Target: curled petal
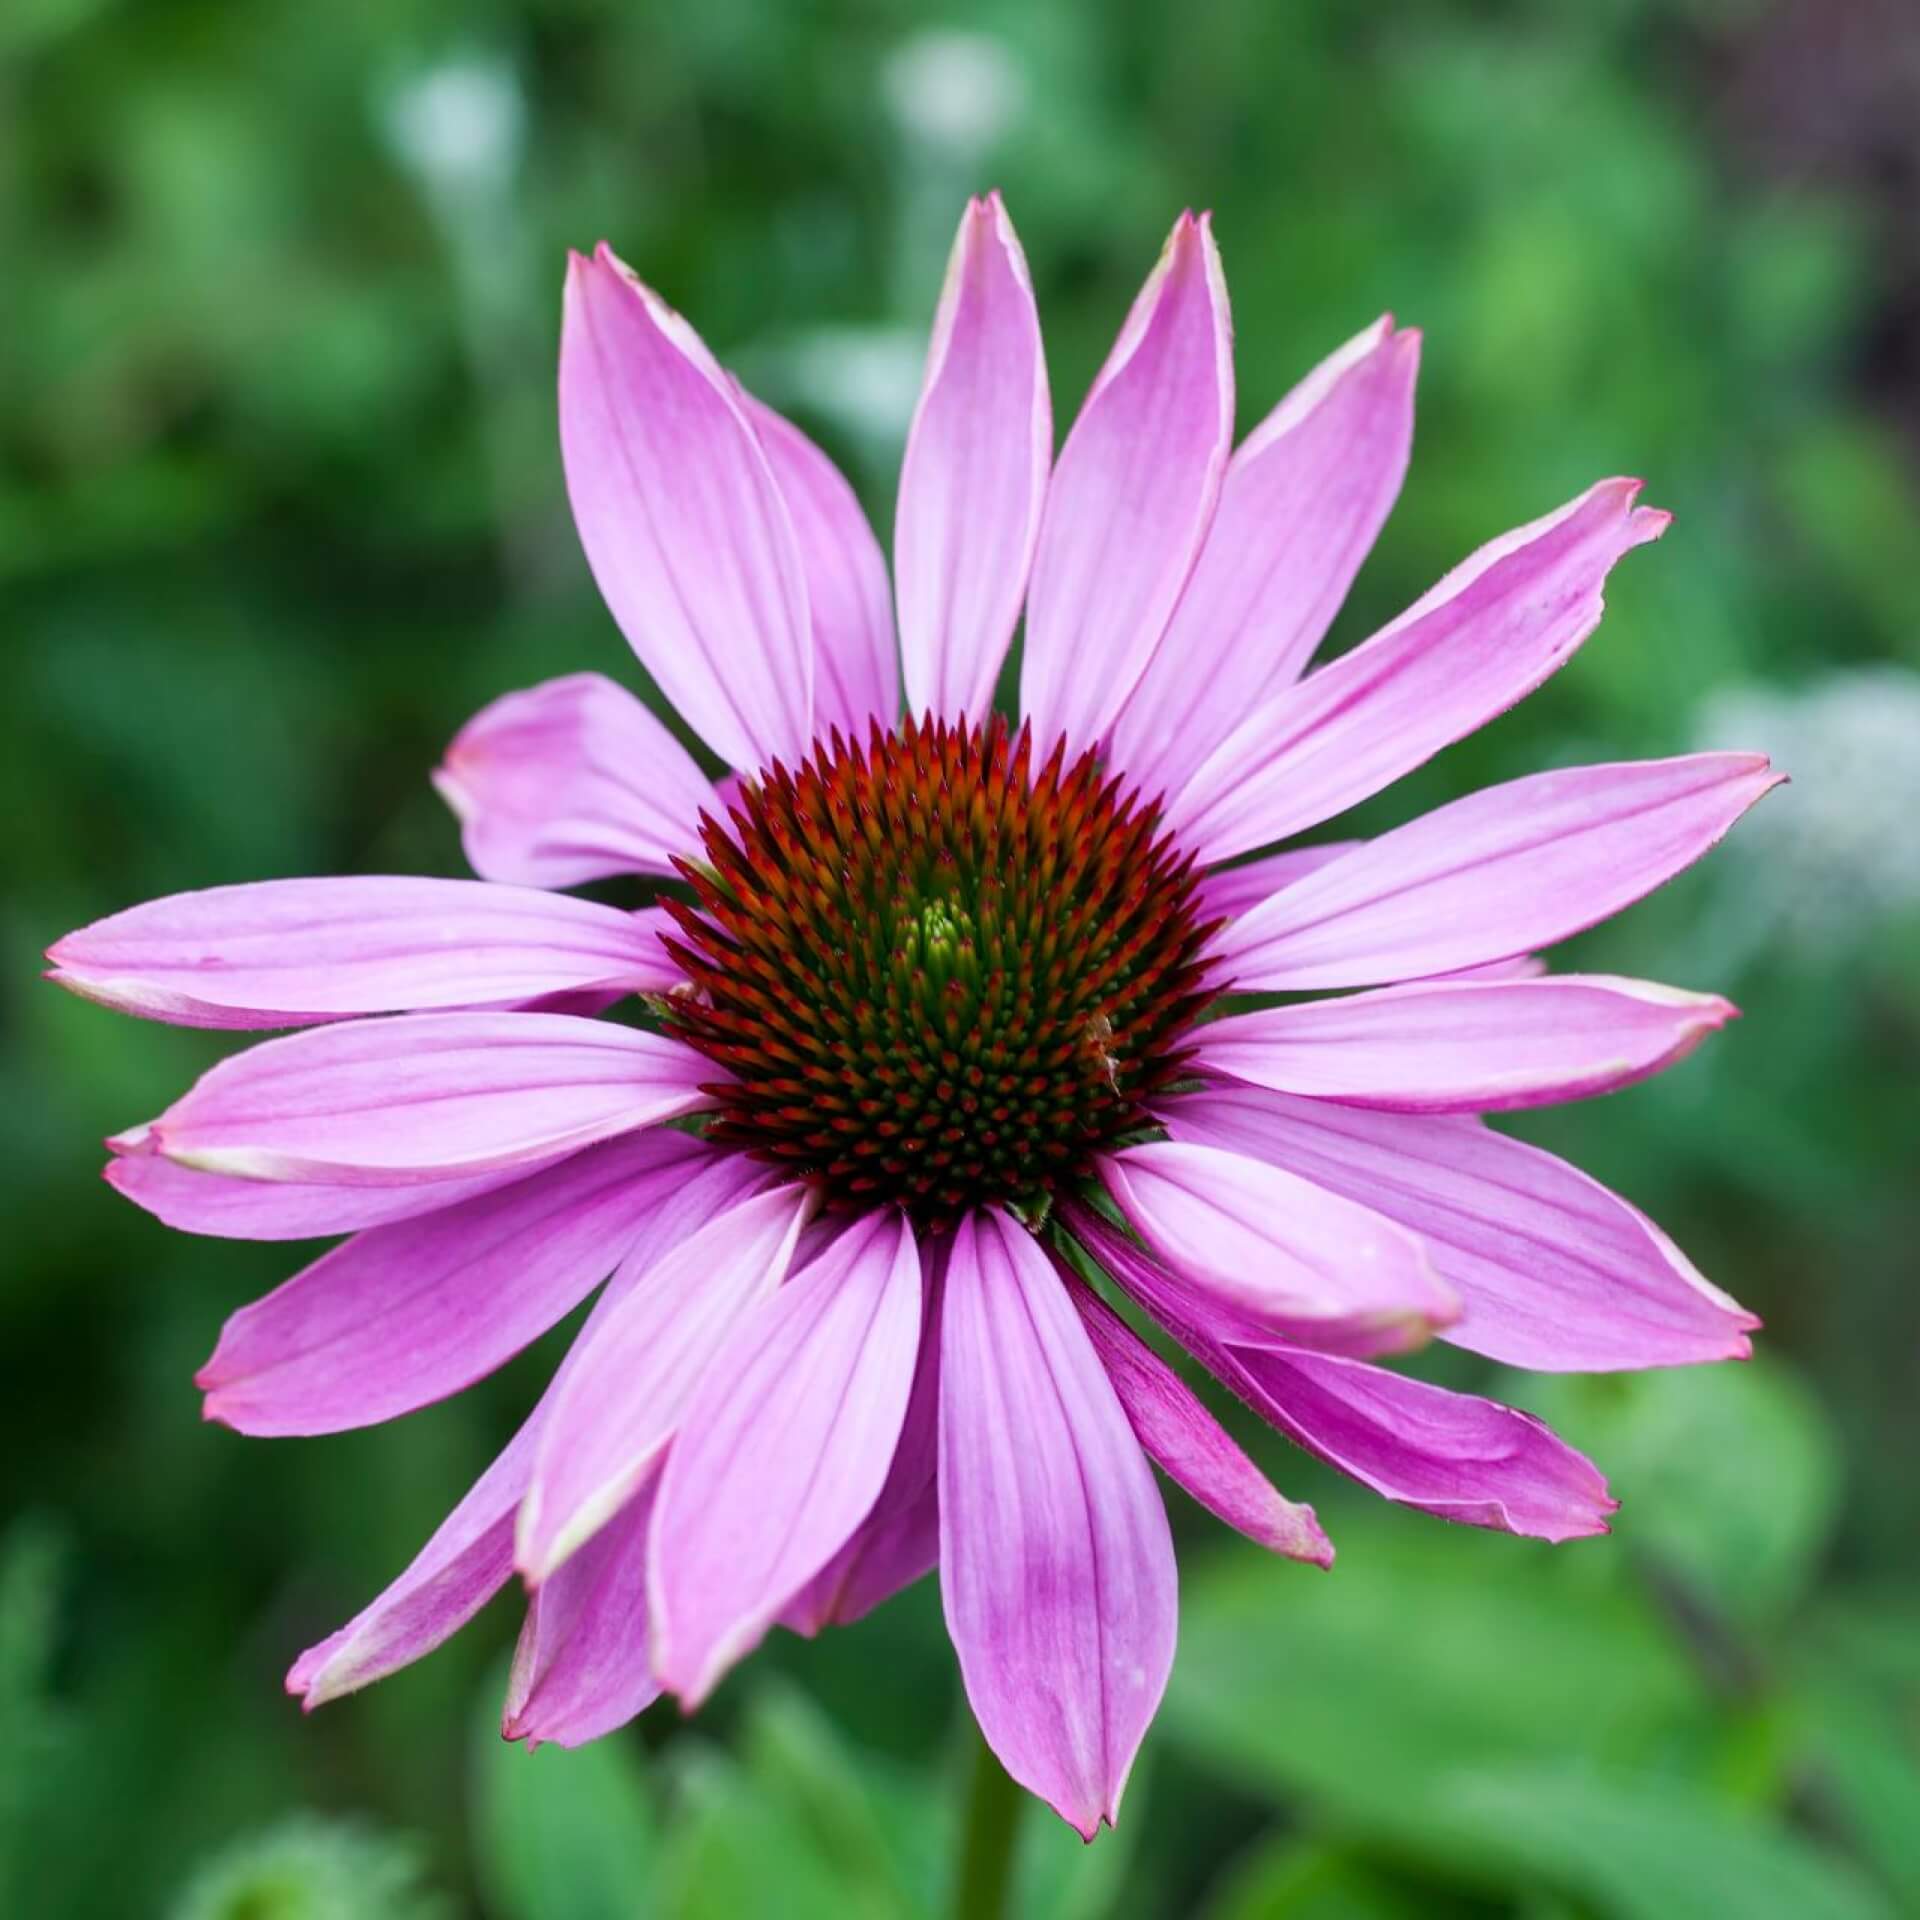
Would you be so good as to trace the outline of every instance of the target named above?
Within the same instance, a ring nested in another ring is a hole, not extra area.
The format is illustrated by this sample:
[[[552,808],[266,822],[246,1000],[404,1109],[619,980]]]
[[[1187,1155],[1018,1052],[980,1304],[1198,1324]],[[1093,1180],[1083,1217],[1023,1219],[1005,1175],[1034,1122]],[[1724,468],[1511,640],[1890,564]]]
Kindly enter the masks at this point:
[[[663,692],[712,750],[737,769],[755,769],[778,755],[798,759],[812,741],[813,647],[804,571],[794,527],[771,466],[729,379],[692,328],[603,244],[591,259],[573,256],[565,288],[559,395],[562,453],[575,521],[592,570],[612,615]]]
[[[1234,397],[1227,294],[1207,215],[1179,220],[1075,421],[1049,486],[1029,595],[1020,702],[1043,754],[1062,733],[1076,750],[1100,743],[1162,636],[1212,521],[1231,445]]]
[[[1383,318],[1314,369],[1240,446],[1227,469],[1215,520],[1169,625],[1114,728],[1114,757],[1147,792],[1178,788],[1255,706],[1296,679],[1327,630],[1399,493],[1411,445],[1420,336]]]
[[[1617,1090],[1672,1066],[1737,1012],[1725,999],[1612,976],[1567,975],[1533,979],[1424,982],[1230,1016],[1201,1028],[1195,1057],[1206,1070],[1267,1088],[1365,1107],[1429,1113],[1488,1112],[1557,1103]]]
[[[1098,1162],[1106,1187],[1131,1223],[1191,1293],[1194,1311],[1206,1321],[1257,1339],[1273,1334],[1334,1352],[1376,1353],[1418,1346],[1459,1314],[1459,1300],[1433,1272],[1418,1238],[1368,1208],[1259,1160],[1211,1147],[1163,1142],[1129,1147]]]
[[[1634,507],[1639,481],[1607,480],[1557,512],[1490,543],[1451,573],[1409,611],[1359,647],[1266,701],[1237,726],[1169,802],[1168,821],[1203,862],[1222,860],[1289,837],[1358,803],[1517,702],[1555,671],[1600,621],[1604,581],[1621,555],[1665,531],[1667,514]]]
[[[529,1176],[531,1167],[511,1167],[462,1179],[399,1187],[346,1186],[322,1182],[271,1182],[200,1171],[146,1151],[117,1152],[102,1172],[107,1183],[126,1198],[177,1230],[217,1237],[265,1241],[310,1240],[359,1231],[434,1212]]]
[[[1213,942],[1222,964],[1241,991],[1291,991],[1419,978],[1487,965],[1552,944],[1620,911],[1708,852],[1746,810],[1782,779],[1759,754],[1710,753],[1669,760],[1552,771],[1483,790],[1437,810],[1330,863],[1246,914]]]
[[[692,1111],[708,1103],[699,1086],[713,1068],[679,1042],[605,1022],[543,1013],[450,1013],[342,1023],[265,1042],[218,1064],[158,1119],[109,1143],[117,1152],[159,1154],[186,1167],[247,1179],[382,1187],[452,1180],[550,1161],[583,1146]]]
[[[957,1230],[942,1307],[939,1484],[941,1586],[947,1620],[976,1722],[1009,1773],[1087,1837],[1114,1819],[1135,1754],[1165,1686],[1175,1635],[1175,1564],[1166,1519],[1149,1467],[1108,1378],[1051,1265],[1026,1231],[995,1209],[968,1215]]]
[[[864,739],[872,721],[889,731],[899,717],[899,679],[887,569],[878,542],[854,492],[827,454],[779,412],[742,391],[739,397],[769,459],[793,524],[807,583],[814,647],[814,732],[823,737],[836,725],[850,738]]]
[[[983,720],[1027,587],[1053,448],[1051,406],[1038,320],[1027,264],[998,193],[969,202],[954,244],[930,345],[926,374],[901,470],[895,530],[895,556],[903,657],[909,709],[915,715]]]
[[[484,708],[457,735],[433,777],[436,786],[461,823],[468,863],[487,881],[560,889],[627,871],[671,875],[675,858],[698,848],[701,811],[720,811],[714,787],[661,721],[636,697],[598,673],[579,673],[506,695]]]
[[[888,1210],[857,1221],[813,1263],[743,1317],[702,1379],[665,1466],[649,1566],[654,1671],[690,1707],[704,1698],[729,1666],[755,1645],[787,1601],[839,1551],[875,1504],[899,1436],[913,1377],[921,1314],[919,1266],[912,1227],[903,1214]]]
[[[665,990],[680,976],[659,941],[659,918],[518,887],[460,880],[383,877],[301,878],[221,887],[149,901],[69,934],[49,950],[50,978],[85,998],[142,1016],[190,1026],[241,1029],[303,1026],[376,1013],[495,1006],[568,993]]]
[[[1745,1358],[1756,1319],[1702,1276],[1671,1241],[1635,1208],[1566,1162],[1465,1117],[1383,1113],[1241,1087],[1223,1086],[1167,1103],[1163,1113],[1171,1134],[1267,1159],[1402,1223],[1420,1236],[1439,1275],[1459,1293],[1465,1311],[1442,1337],[1511,1365],[1537,1370],[1602,1371]]]
[[[1083,1206],[1068,1208],[1068,1224],[1110,1275],[1223,1382],[1283,1434],[1384,1497],[1451,1520],[1557,1541],[1608,1531],[1607,1516],[1616,1506],[1595,1466],[1532,1416],[1479,1397],[1448,1391],[1355,1359],[1292,1348],[1241,1349],[1223,1345],[1189,1320],[1179,1286],[1156,1260]]]

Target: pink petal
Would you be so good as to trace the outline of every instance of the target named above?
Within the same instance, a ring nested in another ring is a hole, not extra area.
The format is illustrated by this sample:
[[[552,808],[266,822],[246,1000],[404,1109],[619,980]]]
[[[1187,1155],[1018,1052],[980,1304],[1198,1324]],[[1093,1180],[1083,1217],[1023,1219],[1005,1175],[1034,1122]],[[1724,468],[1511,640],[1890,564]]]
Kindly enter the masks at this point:
[[[1737,1013],[1721,998],[1618,977],[1567,975],[1526,980],[1425,982],[1231,1016],[1201,1028],[1195,1058],[1205,1069],[1259,1086],[1361,1106],[1416,1112],[1482,1112],[1552,1104],[1616,1090],[1667,1068]]]
[[[1280,891],[1297,883],[1331,862],[1366,843],[1356,840],[1344,840],[1290,849],[1239,865],[1202,874],[1198,883],[1202,918],[1238,918]]]
[[[1114,759],[1147,793],[1178,788],[1254,707],[1295,680],[1325,634],[1399,493],[1411,445],[1420,336],[1381,319],[1311,372],[1240,446],[1227,470],[1214,523],[1173,618],[1113,730]]]
[[[1439,1275],[1459,1292],[1466,1311],[1444,1334],[1449,1341],[1515,1366],[1539,1370],[1607,1371],[1747,1357],[1754,1317],[1703,1278],[1673,1243],[1631,1205],[1556,1157],[1462,1117],[1382,1113],[1244,1088],[1224,1087],[1166,1103],[1164,1118],[1173,1135],[1269,1160],[1392,1218],[1419,1234]]]
[[[810,1637],[827,1624],[848,1625],[932,1569],[938,1558],[937,1462],[940,1324],[939,1311],[948,1247],[938,1236],[920,1245],[923,1282],[920,1338],[911,1389],[901,1429],[880,1494],[859,1527],[836,1555],[783,1606],[779,1620],[794,1632]]]
[[[1533,1416],[1477,1396],[1458,1393],[1346,1358],[1293,1350],[1233,1351],[1221,1377],[1274,1425],[1316,1455],[1385,1497],[1443,1518],[1557,1542],[1606,1532],[1614,1503],[1597,1468]]]
[[[265,1042],[218,1064],[157,1120],[110,1143],[119,1152],[157,1153],[189,1168],[257,1180],[398,1186],[452,1179],[550,1160],[574,1149],[695,1110],[708,1102],[699,1085],[713,1075],[712,1066],[675,1040],[605,1022],[541,1013],[444,1013],[342,1023]]]
[[[1523,954],[1441,973],[1430,977],[1440,980],[1481,981],[1524,980],[1540,978],[1548,972],[1547,962],[1538,955]]]
[[[512,1572],[513,1517],[531,1458],[534,1425],[529,1421],[396,1581],[344,1627],[304,1652],[289,1671],[285,1684],[309,1711],[390,1675],[431,1652],[468,1622],[505,1583]]]
[[[726,1670],[759,1642],[786,1602],[838,1552],[876,1503],[900,1434],[913,1376],[921,1321],[920,1270],[912,1227],[903,1214],[887,1210],[857,1221],[817,1260],[740,1319],[698,1386],[664,1470],[649,1564],[653,1669],[689,1708],[703,1700]]]
[[[942,1313],[939,1491],[943,1604],[972,1711],[987,1741],[1014,1779],[1044,1799],[1086,1838],[1115,1817],[1133,1759],[1164,1688],[1173,1653],[1176,1620],[1175,1565],[1166,1518],[1149,1468],[1112,1385],[1047,1258],[1025,1230],[996,1210],[964,1218],[953,1246]]]
[[[539,1433],[584,1347],[626,1295],[660,1247],[662,1235],[681,1224],[670,1215],[644,1227],[627,1264],[613,1276],[547,1390],[511,1442],[396,1581],[344,1627],[303,1654],[287,1676],[288,1691],[303,1697],[307,1711],[372,1683],[426,1655],[466,1623],[506,1581],[512,1572],[515,1513],[529,1485]],[[715,1169],[700,1177],[703,1187],[726,1177],[749,1181],[760,1174],[738,1157],[714,1155]]]
[[[1332,863],[1252,911],[1214,939],[1213,949],[1240,991],[1290,991],[1418,978],[1483,965],[1555,943],[1623,909],[1689,865],[1719,841],[1743,812],[1781,780],[1761,755],[1713,752],[1676,759],[1546,772],[1488,789],[1436,810]]]
[[[1291,1349],[1246,1350],[1222,1346],[1186,1320],[1178,1283],[1146,1253],[1085,1208],[1067,1208],[1068,1225],[1110,1274],[1224,1383],[1281,1433],[1385,1497],[1452,1520],[1556,1541],[1605,1532],[1614,1505],[1596,1468],[1534,1417],[1488,1400],[1444,1390],[1350,1358]]]
[[[464,849],[474,871],[488,880],[555,889],[627,872],[672,874],[674,858],[699,848],[699,814],[720,811],[712,784],[658,718],[633,695],[598,673],[579,673],[505,695],[472,718],[449,747],[433,781],[462,824]]]
[[[1052,450],[1052,414],[1037,313],[1026,261],[998,193],[970,201],[956,236],[932,334],[924,383],[901,470],[895,528],[895,563],[908,709],[917,716],[984,718],[1026,589],[1038,533]]]
[[[1206,1146],[1161,1142],[1128,1147],[1097,1162],[1107,1189],[1133,1226],[1186,1287],[1204,1323],[1233,1327],[1253,1338],[1276,1334],[1331,1351],[1374,1354],[1420,1345],[1459,1314],[1460,1301],[1434,1274],[1418,1238],[1365,1207],[1256,1159]]]
[[[864,739],[872,722],[890,731],[900,716],[899,678],[888,573],[877,539],[853,490],[826,453],[780,413],[739,389],[737,394],[770,462],[795,531],[807,585],[814,650],[813,728],[823,738],[836,725],[850,738]]]
[[[516,1562],[532,1586],[542,1583],[618,1512],[643,1484],[680,1423],[704,1375],[744,1312],[779,1286],[812,1203],[805,1188],[789,1186],[744,1201],[650,1262],[645,1285],[634,1290],[582,1351],[565,1389],[556,1399],[519,1521]]]
[[[355,1232],[436,1211],[529,1176],[530,1168],[513,1167],[467,1178],[402,1187],[370,1187],[317,1183],[267,1182],[199,1171],[139,1150],[117,1154],[102,1171],[106,1182],[122,1195],[175,1229],[217,1237],[266,1241],[308,1240]]]
[[[316,1434],[378,1423],[446,1397],[490,1373],[564,1316],[623,1259],[641,1226],[664,1208],[678,1208],[688,1229],[722,1204],[722,1193],[697,1177],[711,1164],[738,1193],[737,1160],[688,1135],[658,1129],[601,1144],[518,1182],[435,1213],[360,1233],[229,1319],[214,1353],[195,1379],[207,1395],[205,1416],[254,1435]]]
[[[567,484],[581,541],[609,610],[663,692],[710,748],[735,768],[752,770],[779,755],[797,759],[812,740],[813,649],[803,565],[794,527],[769,461],[726,375],[693,330],[603,244],[591,259],[572,256],[566,287],[560,369],[560,427]]]
[[[1217,1517],[1268,1550],[1324,1567],[1332,1565],[1334,1553],[1311,1508],[1285,1499],[1219,1424],[1183,1380],[1084,1283],[1069,1275],[1068,1291],[1143,1448],[1163,1471]]]
[[[221,887],[151,900],[69,934],[49,949],[50,978],[81,996],[127,1012],[189,1026],[250,1029],[306,1025],[371,1013],[494,1005],[583,990],[664,990],[679,981],[680,972],[660,945],[656,918],[547,893],[474,881],[382,876],[290,879]]]
[[[1182,215],[1096,380],[1062,451],[1048,491],[1029,595],[1020,703],[1042,756],[1063,733],[1077,750],[1104,737],[1160,639],[1208,533],[1231,446],[1234,396],[1227,294],[1207,216]]]
[[[503,1737],[576,1747],[620,1728],[659,1697],[662,1689],[648,1662],[647,1543],[659,1482],[654,1474],[617,1515],[532,1594],[515,1653],[502,1720]]]
[[[1600,621],[1604,580],[1619,556],[1663,532],[1669,516],[1633,506],[1640,482],[1609,479],[1562,509],[1484,547],[1375,637],[1262,704],[1215,750],[1169,804],[1168,817],[1186,847],[1208,864],[1287,838],[1363,800],[1518,701],[1555,671]]]

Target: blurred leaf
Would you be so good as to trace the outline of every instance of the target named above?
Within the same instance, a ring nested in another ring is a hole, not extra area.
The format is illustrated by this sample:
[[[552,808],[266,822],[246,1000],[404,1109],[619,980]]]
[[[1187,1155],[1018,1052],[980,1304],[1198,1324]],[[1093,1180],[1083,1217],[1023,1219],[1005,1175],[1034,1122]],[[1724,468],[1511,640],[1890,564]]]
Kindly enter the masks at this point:
[[[1827,1823],[1847,1833],[1908,1908],[1920,1912],[1920,1682],[1920,1601],[1907,1593],[1881,1598],[1851,1595],[1828,1598],[1795,1632],[1787,1657],[1792,1679],[1787,1715],[1799,1752],[1805,1793]]]
[[[1820,1407],[1787,1369],[1763,1359],[1747,1363],[1659,1370],[1635,1375],[1565,1376],[1511,1382],[1512,1393],[1601,1463],[1622,1506],[1614,1523],[1616,1543],[1651,1558],[1727,1617],[1752,1626],[1781,1619],[1806,1593],[1837,1512],[1839,1465],[1836,1446]]]
[[[1681,1915],[1725,1915],[1733,1920],[1893,1920],[1893,1910],[1846,1864],[1763,1819],[1707,1798],[1683,1783],[1576,1772],[1458,1773],[1437,1788],[1433,1810],[1465,1854],[1539,1878],[1592,1903],[1609,1920],[1672,1920]]]
[[[1443,1920],[1451,1905],[1431,1890],[1413,1891],[1392,1881],[1364,1861],[1336,1849],[1285,1836],[1259,1849],[1232,1873],[1226,1885],[1206,1909],[1205,1920]]]
[[[170,1911],[174,1920],[449,1920],[451,1905],[422,1885],[423,1865],[417,1843],[354,1823],[301,1814],[233,1844],[202,1868]]]
[[[476,1739],[473,1829],[477,1871],[493,1920],[635,1920],[658,1909],[650,1899],[659,1852],[654,1815],[631,1742],[617,1735],[574,1750],[547,1744],[534,1751],[501,1738],[498,1727],[501,1675],[496,1672],[483,1690]]]
[[[16,1521],[0,1542],[0,1911],[17,1911],[27,1886],[25,1866],[34,1849],[31,1814],[47,1758],[60,1726],[49,1691],[63,1558],[58,1540],[46,1526],[31,1520]]]
[[[914,1911],[904,1904],[891,1904],[871,1887],[848,1883],[798,1810],[719,1750],[698,1744],[680,1755],[676,1770],[679,1799],[660,1876],[660,1909],[674,1920],[738,1920],[741,1915],[778,1914],[785,1920],[844,1920],[850,1915],[893,1918]]]
[[[1166,1726],[1211,1766],[1286,1796],[1303,1794],[1371,1832],[1421,1833],[1436,1784],[1455,1771],[1523,1762],[1549,1766],[1578,1756],[1629,1755],[1703,1711],[1702,1691],[1646,1604],[1617,1576],[1605,1542],[1554,1549],[1404,1515],[1355,1511],[1337,1517],[1338,1560],[1326,1576],[1237,1554],[1218,1555],[1185,1582],[1180,1653],[1167,1698]]]
[[[756,1784],[802,1824],[848,1897],[851,1912],[890,1915],[911,1911],[913,1904],[903,1883],[897,1848],[889,1843],[889,1830],[902,1826],[897,1796],[893,1819],[884,1818],[873,1794],[878,1763],[857,1761],[827,1718],[797,1688],[767,1679],[759,1684],[743,1741],[743,1759]],[[909,1841],[929,1841],[936,1823],[922,1814],[904,1823]]]

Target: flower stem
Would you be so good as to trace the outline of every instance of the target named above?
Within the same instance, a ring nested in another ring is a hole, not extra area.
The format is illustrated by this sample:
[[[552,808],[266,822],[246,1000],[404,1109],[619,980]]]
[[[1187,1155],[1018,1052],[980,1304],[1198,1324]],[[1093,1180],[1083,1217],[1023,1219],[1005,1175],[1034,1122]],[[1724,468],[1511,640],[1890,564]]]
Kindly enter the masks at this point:
[[[955,1920],[1005,1920],[1012,1877],[1015,1842],[1025,1796],[1004,1770],[986,1742],[976,1731],[974,1759],[968,1783],[961,1851],[951,1912]]]

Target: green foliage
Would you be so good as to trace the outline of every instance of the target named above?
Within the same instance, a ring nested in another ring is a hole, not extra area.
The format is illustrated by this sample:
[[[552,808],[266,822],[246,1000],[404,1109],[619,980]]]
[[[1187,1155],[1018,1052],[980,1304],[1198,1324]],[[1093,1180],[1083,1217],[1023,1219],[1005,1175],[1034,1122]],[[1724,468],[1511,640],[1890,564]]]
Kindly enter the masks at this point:
[[[445,1901],[422,1886],[424,1866],[416,1844],[348,1822],[298,1815],[225,1848],[199,1871],[170,1912],[172,1920],[445,1920],[452,1910]]]
[[[515,1624],[508,1600],[419,1670],[304,1719],[280,1692],[285,1666],[400,1569],[533,1402],[556,1342],[455,1401],[378,1432],[267,1447],[202,1425],[189,1382],[225,1315],[300,1264],[301,1250],[174,1237],[100,1185],[98,1138],[159,1109],[229,1041],[112,1018],[42,986],[39,953],[64,930],[147,895],[277,873],[461,870],[457,835],[424,775],[472,709],[510,687],[589,667],[645,684],[598,601],[567,522],[552,415],[562,253],[605,234],[846,465],[882,532],[952,220],[967,190],[1003,186],[1034,266],[1062,431],[1177,208],[1213,206],[1234,296],[1241,426],[1383,308],[1426,330],[1418,441],[1405,494],[1332,639],[1350,645],[1475,545],[1611,471],[1644,472],[1675,528],[1619,570],[1602,631],[1539,695],[1342,825],[1366,834],[1493,778],[1712,743],[1728,713],[1799,744],[1835,686],[1889,715],[1916,685],[1913,115],[1904,91],[1915,31],[1898,6],[1848,8],[1858,32],[1806,33],[1772,0],[1142,4],[757,0],[343,0],[13,0],[0,7],[0,872],[0,1220],[8,1425],[0,1544],[0,1912],[79,1920],[155,1910],[259,1916],[451,1912],[499,1920],[942,1912],[955,1848],[957,1693],[930,1589],[814,1646],[778,1635],[691,1729],[665,1710],[594,1750],[525,1754],[468,1717]],[[1753,1366],[1631,1380],[1510,1380],[1458,1354],[1434,1361],[1450,1383],[1522,1398],[1596,1456],[1624,1499],[1614,1538],[1553,1552],[1382,1510],[1245,1426],[1276,1478],[1317,1503],[1341,1554],[1329,1576],[1263,1563],[1176,1503],[1186,1603],[1173,1690],[1115,1833],[1091,1846],[1030,1810],[1016,1885],[1022,1915],[1319,1920],[1600,1920],[1920,1911],[1920,1549],[1913,1526],[1914,1063],[1920,1058],[1920,918],[1904,789],[1920,743],[1857,728],[1859,703],[1716,857],[1560,960],[1732,992],[1747,1019],[1660,1083],[1514,1125],[1624,1190],[1767,1323]],[[366,1809],[371,1829],[316,1822],[321,1807]]]

